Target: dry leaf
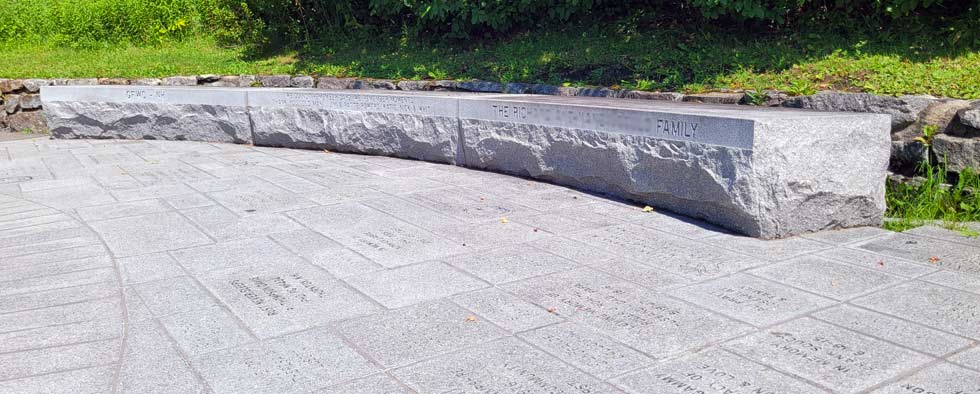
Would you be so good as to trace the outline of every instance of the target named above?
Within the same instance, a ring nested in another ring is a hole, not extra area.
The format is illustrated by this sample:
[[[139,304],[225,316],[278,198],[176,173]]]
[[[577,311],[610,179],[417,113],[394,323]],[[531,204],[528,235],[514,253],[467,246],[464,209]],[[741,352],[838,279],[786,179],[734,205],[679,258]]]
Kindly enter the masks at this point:
[[[534,228],[533,231],[533,232],[537,233],[535,232],[539,232],[539,229],[538,228]]]
[[[934,264],[938,263],[940,260],[940,258],[936,256],[933,256],[929,258],[929,261]]]
[[[556,308],[554,307],[550,307],[546,310],[550,313],[556,313]]]
[[[508,220],[506,218],[502,218],[501,221],[501,223],[505,223],[504,224],[508,223]]]
[[[878,261],[877,264],[878,266],[883,267],[885,266],[885,262],[882,260]]]
[[[655,211],[653,210],[655,209],[649,206],[645,206],[642,210],[643,212],[647,212],[647,213]]]
[[[470,322],[474,322],[477,321],[477,318],[474,316],[471,315],[466,317],[466,321]]]

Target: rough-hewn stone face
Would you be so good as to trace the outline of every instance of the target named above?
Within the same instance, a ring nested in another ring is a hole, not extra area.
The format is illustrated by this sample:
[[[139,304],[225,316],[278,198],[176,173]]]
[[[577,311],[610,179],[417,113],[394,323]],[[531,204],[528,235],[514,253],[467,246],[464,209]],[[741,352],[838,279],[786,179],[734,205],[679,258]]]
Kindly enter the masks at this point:
[[[916,121],[920,113],[937,99],[930,96],[905,96],[899,97],[881,96],[863,93],[820,92],[816,95],[795,97],[785,101],[781,104],[786,107],[818,110],[823,111],[858,112],[886,114],[891,115],[892,130],[898,131]]]
[[[633,199],[706,220],[756,237],[775,238],[822,229],[879,224],[884,213],[884,177],[889,155],[888,123],[885,117],[724,110],[714,107],[647,107],[648,113],[623,108],[606,111],[558,104],[529,97],[521,100],[462,101],[460,114],[467,166],[508,172]],[[654,135],[663,131],[662,121],[680,126],[681,137]],[[673,116],[667,111],[682,114],[702,113],[713,117]],[[683,140],[686,132],[698,138],[718,138],[705,141]],[[731,122],[710,123],[722,116]],[[701,131],[689,132],[696,123]],[[566,103],[584,105],[587,100]],[[491,111],[480,106],[494,106]]]
[[[337,151],[376,154],[455,164],[458,148],[458,124],[455,114],[455,101],[446,97],[436,96],[383,95],[313,92],[281,91],[254,91],[250,93],[250,113],[253,123],[255,144],[265,146],[329,149]]]
[[[244,143],[252,142],[249,121],[245,106],[245,92],[216,89],[162,88],[144,87],[112,88],[100,87],[87,89],[47,87],[42,89],[42,96],[45,116],[52,134],[58,138],[97,138],[187,140]]]
[[[933,141],[933,149],[938,159],[946,162],[948,170],[953,171],[961,171],[967,167],[977,170],[980,169],[980,139],[972,138],[965,138],[943,134],[938,134]]]

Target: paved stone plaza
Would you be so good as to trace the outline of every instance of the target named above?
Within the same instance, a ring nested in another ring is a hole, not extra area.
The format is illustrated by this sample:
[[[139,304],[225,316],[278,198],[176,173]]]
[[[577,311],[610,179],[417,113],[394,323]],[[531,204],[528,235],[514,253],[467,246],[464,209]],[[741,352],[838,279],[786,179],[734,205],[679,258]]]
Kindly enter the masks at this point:
[[[705,225],[548,184],[445,165],[379,157],[194,142],[134,141],[74,141],[36,139],[0,142],[0,393],[720,393],[903,393],[980,394],[980,240],[930,226],[899,235],[872,227],[769,241],[734,236]]]

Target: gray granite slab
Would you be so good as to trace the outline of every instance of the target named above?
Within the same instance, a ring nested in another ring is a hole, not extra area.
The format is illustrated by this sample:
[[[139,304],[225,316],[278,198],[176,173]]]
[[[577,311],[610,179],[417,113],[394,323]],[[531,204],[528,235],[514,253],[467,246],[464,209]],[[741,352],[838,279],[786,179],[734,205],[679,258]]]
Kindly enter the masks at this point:
[[[975,370],[980,371],[980,347],[973,347],[962,352],[949,358],[949,360],[971,368]]]
[[[431,393],[442,393],[457,392],[461,393],[498,392],[553,393],[583,394],[616,393],[615,389],[593,377],[587,375],[534,348],[515,339],[509,338],[460,351],[393,371],[394,375],[407,385],[418,392]]]
[[[635,225],[621,225],[573,234],[569,237],[612,253],[694,280],[702,280],[728,274],[764,263],[765,259],[742,255],[717,247],[706,245],[687,239]]]
[[[830,309],[826,309],[813,314],[812,317],[819,319],[900,345],[920,352],[940,357],[968,346],[972,341],[962,337],[940,331],[891,316],[848,305],[842,305]]]
[[[118,381],[119,393],[194,393],[203,391],[204,385],[197,378],[194,372],[167,337],[156,321],[148,320],[129,324],[126,348],[119,371]]]
[[[953,271],[941,270],[919,278],[921,280],[974,293],[980,294],[980,275],[965,274]]]
[[[524,331],[564,321],[560,317],[549,312],[545,309],[522,300],[497,288],[488,288],[454,296],[452,299],[455,303],[492,322],[493,324],[513,332]]]
[[[97,138],[189,140],[231,142],[243,143],[252,141],[244,91],[238,90],[213,88],[141,86],[111,87],[107,86],[47,86],[42,88],[41,96],[47,122],[52,134],[58,138]]]
[[[343,323],[338,327],[338,331],[380,364],[388,368],[395,367],[450,352],[456,352],[463,348],[492,340],[507,335],[505,331],[485,321],[475,318],[467,311],[447,301],[436,301],[356,319]]]
[[[940,268],[973,274],[980,274],[980,248],[934,238],[917,236],[906,234],[895,234],[861,244],[857,247],[880,254],[901,258],[923,264],[927,264]]]
[[[442,262],[428,262],[407,266],[350,277],[343,280],[388,308],[398,308],[422,302],[450,296],[460,293],[488,287],[488,284],[459,271]]]
[[[264,264],[244,266],[209,272],[201,277],[202,283],[225,304],[260,338],[268,338],[302,330],[336,321],[376,312],[379,307],[322,270],[304,262],[292,263],[269,261]]]
[[[750,359],[778,370],[802,377],[839,392],[857,392],[884,382],[890,378],[924,364],[931,359],[927,356],[894,346],[885,342],[808,318],[803,318],[777,326],[729,343],[725,347]]]
[[[193,359],[193,364],[216,394],[279,393],[304,393],[318,388],[340,383],[378,372],[379,368],[365,359],[335,335],[324,329],[314,329],[236,348],[214,352]]]
[[[980,311],[980,295],[917,281],[913,281],[852,301],[857,305],[919,323],[928,326],[974,339],[980,338],[980,325],[976,324]]]
[[[132,286],[144,303],[155,316],[160,316],[199,309],[208,308],[217,305],[206,290],[202,289],[193,279],[187,276],[178,277],[137,284]]]
[[[160,319],[161,324],[186,355],[195,356],[214,351],[242,345],[253,341],[253,337],[242,327],[235,317],[221,308],[209,308],[166,316]]]
[[[835,301],[808,293],[746,274],[736,274],[732,276],[678,289],[671,292],[674,296],[723,314],[747,322],[756,326],[766,326],[793,318],[835,303]]]
[[[266,238],[256,238],[243,240],[226,242],[194,248],[180,250],[170,253],[182,266],[194,274],[199,274],[210,271],[242,266],[278,263],[288,266],[301,262],[301,259],[278,244]]]
[[[117,260],[120,267],[120,272],[123,282],[128,283],[139,283],[152,281],[184,275],[184,272],[174,259],[169,255],[165,253],[155,253],[151,254],[122,258]]]
[[[118,295],[118,284],[113,281],[105,281],[97,283],[49,290],[4,297],[4,301],[0,308],[0,313],[6,313],[36,309],[68,304],[90,300],[110,297]]]
[[[395,267],[433,259],[462,252],[463,248],[436,235],[380,212],[359,204],[342,204],[291,212],[289,216],[308,227],[321,233],[374,261],[386,267]]]
[[[628,281],[650,289],[659,290],[665,290],[685,285],[691,283],[692,281],[678,275],[672,274],[666,271],[623,258],[615,258],[610,260],[594,262],[589,266],[595,269],[599,270],[623,280]]]
[[[118,256],[122,257],[191,247],[212,243],[212,241],[181,216],[173,212],[161,213],[91,222],[90,226],[99,233],[107,246]]]
[[[311,207],[315,205],[312,201],[272,185],[256,188],[238,188],[224,191],[209,193],[214,200],[240,215],[247,214],[278,212],[288,211]]]
[[[753,274],[831,298],[839,300],[845,300],[901,282],[903,278],[893,276],[877,270],[859,267],[854,265],[837,263],[820,257],[808,256],[787,261],[782,263],[761,268],[751,271]]]
[[[36,393],[57,394],[99,394],[113,391],[113,384],[114,368],[109,366],[91,368],[75,370],[47,375],[31,377],[0,382],[0,391],[11,394],[32,394]]]
[[[391,377],[385,374],[380,374],[356,380],[355,381],[323,389],[316,391],[316,394],[413,394],[407,388],[400,384]]]
[[[940,239],[972,246],[975,247],[980,247],[980,237],[972,235],[965,235],[960,232],[931,225],[925,225],[908,230],[904,233],[920,236]]]
[[[496,284],[503,283],[570,269],[578,266],[574,262],[528,246],[514,246],[473,254],[462,255],[446,259],[449,264],[468,272],[488,282]]]
[[[873,253],[858,249],[840,247],[826,250],[817,253],[817,255],[840,262],[852,264],[878,271],[905,277],[916,277],[937,271],[936,267],[920,264],[899,258]]]
[[[835,245],[841,245],[858,242],[874,238],[891,234],[893,232],[877,227],[858,227],[854,228],[819,232],[802,235],[803,238],[819,241]]]
[[[612,381],[618,386],[633,394],[657,393],[664,394],[701,393],[766,393],[779,394],[802,393],[819,393],[825,391],[797,378],[776,371],[721,350],[709,350],[675,360],[662,362],[640,371],[616,378]]]
[[[722,234],[707,238],[705,242],[736,251],[748,255],[772,261],[780,261],[828,248],[828,245],[801,237],[797,237],[775,240],[765,240],[737,235]]]
[[[873,393],[888,394],[911,393],[938,393],[967,394],[980,392],[980,372],[969,370],[947,363],[943,363],[923,370],[907,378],[878,390],[873,391]]]
[[[605,379],[644,367],[654,363],[653,359],[627,346],[586,327],[570,322],[540,328],[519,334],[519,337],[567,363],[576,367],[592,375]]]
[[[0,354],[0,381],[53,373],[61,371],[91,367],[113,363],[118,360],[121,343],[119,338],[106,341],[88,342],[63,346],[35,349],[12,353]]]
[[[121,203],[90,207],[79,208],[76,210],[81,219],[87,221],[92,221],[119,218],[119,217],[136,216],[164,212],[171,210],[159,200],[145,200],[127,203]]]
[[[750,330],[749,326],[718,315],[675,299],[655,294],[641,287],[612,277],[594,270],[583,268],[518,282],[504,287],[516,295],[578,323],[585,325],[656,358],[672,356],[732,337]]]

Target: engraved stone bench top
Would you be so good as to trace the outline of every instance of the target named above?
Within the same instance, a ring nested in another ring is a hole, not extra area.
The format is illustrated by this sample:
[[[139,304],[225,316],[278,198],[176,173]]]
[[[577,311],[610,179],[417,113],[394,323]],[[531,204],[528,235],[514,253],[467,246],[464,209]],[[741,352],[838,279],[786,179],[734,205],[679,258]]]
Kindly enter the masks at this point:
[[[768,241],[731,235],[711,225],[542,182],[454,166],[385,157],[201,142],[31,139],[0,144],[0,393],[513,393],[907,393],[976,393],[980,380],[980,242],[937,227],[925,227],[902,234],[866,227]]]

